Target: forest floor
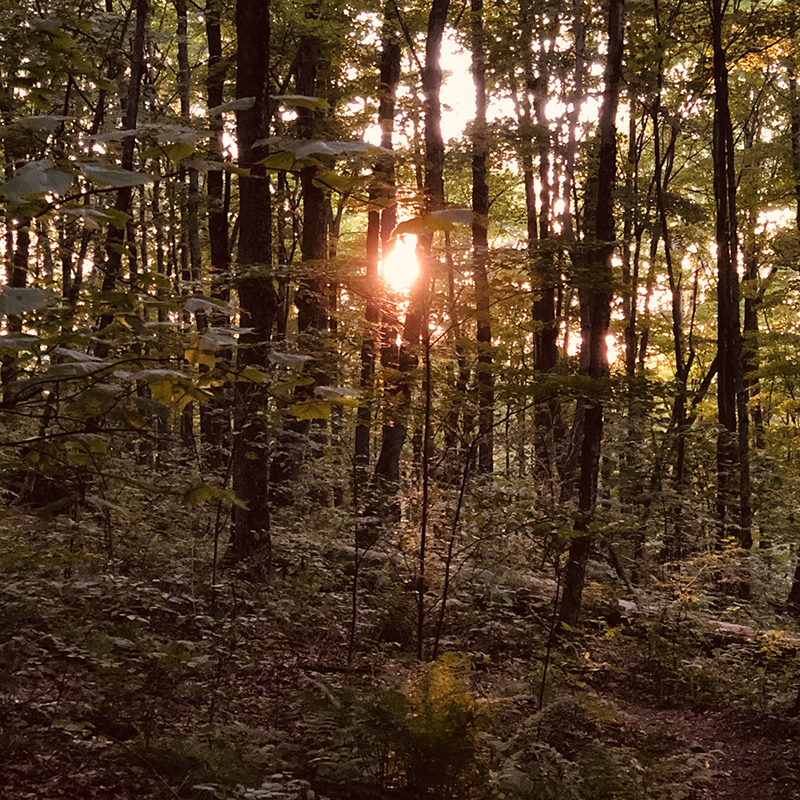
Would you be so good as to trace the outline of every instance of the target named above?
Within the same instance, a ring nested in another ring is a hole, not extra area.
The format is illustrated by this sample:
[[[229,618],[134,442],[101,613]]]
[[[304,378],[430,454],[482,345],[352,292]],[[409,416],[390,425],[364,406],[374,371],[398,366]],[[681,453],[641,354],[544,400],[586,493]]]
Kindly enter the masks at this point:
[[[375,579],[362,596],[352,661],[348,661],[350,583],[345,560],[305,546],[296,572],[261,587],[231,580],[219,594],[194,589],[193,560],[172,563],[174,580],[89,570],[67,578],[46,563],[0,568],[0,800],[325,800],[506,797],[512,800],[800,800],[800,720],[787,717],[798,684],[798,629],[793,619],[750,615],[694,601],[658,614],[620,615],[617,588],[598,583],[587,595],[584,630],[549,650],[551,584],[497,585],[492,595],[473,580],[443,629],[439,661],[422,665],[415,659],[414,596],[405,583],[386,581],[382,562],[361,580]],[[411,741],[421,743],[448,769],[465,753],[473,759],[469,785],[419,790],[400,783],[413,766],[395,756]],[[379,789],[374,774],[377,761],[385,769]],[[433,669],[443,664],[437,696]],[[459,727],[459,713],[466,709],[469,724]],[[721,633],[719,615],[731,620]]]
[[[654,729],[662,730],[676,737],[691,751],[704,754],[710,771],[709,778],[690,795],[690,800],[793,800],[800,797],[800,769],[797,735],[775,720],[726,710],[698,709],[676,706],[654,705],[651,698],[637,697],[629,699],[616,698],[615,702],[627,718],[644,732]]]
[[[615,677],[605,683],[599,694],[616,705],[625,724],[638,730],[643,737],[657,733],[675,740],[680,748],[700,756],[708,771],[697,783],[686,800],[800,800],[800,731],[795,720],[745,710],[687,703],[684,698],[664,696],[662,689],[651,683],[650,676],[633,667],[629,661]],[[612,658],[619,665],[620,658],[631,658],[632,652],[626,648],[615,648]],[[639,661],[633,653],[632,662]]]
[[[630,661],[618,670],[620,658],[626,659],[626,647],[617,645],[606,653],[615,661],[615,668],[595,685],[599,697],[617,708],[617,718],[626,738],[654,738],[669,742],[674,749],[695,755],[701,765],[689,794],[676,795],[686,800],[800,800],[800,734],[795,721],[742,710],[698,706],[676,698],[666,698],[648,674],[637,670],[638,654],[629,650]],[[62,731],[51,730],[29,741],[30,747],[3,754],[0,764],[0,799],[5,800],[72,800],[76,798],[177,798],[186,796],[170,774],[163,774],[161,766],[141,757],[115,730],[93,743],[66,740]],[[292,697],[299,686],[308,685],[309,676],[337,672],[335,649],[286,647],[277,649],[272,641],[269,652],[264,652],[259,673],[242,676],[237,722],[253,731],[265,706],[271,706],[287,730],[297,723]],[[298,793],[278,794],[274,797],[312,797],[302,790]]]

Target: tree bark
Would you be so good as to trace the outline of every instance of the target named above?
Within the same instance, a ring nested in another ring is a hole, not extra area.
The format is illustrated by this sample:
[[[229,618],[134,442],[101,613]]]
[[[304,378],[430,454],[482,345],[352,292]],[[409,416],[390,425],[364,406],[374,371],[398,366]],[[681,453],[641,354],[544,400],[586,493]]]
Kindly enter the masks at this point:
[[[383,425],[381,449],[374,472],[368,513],[395,519],[400,512],[396,494],[399,487],[399,462],[407,433],[406,418],[410,408],[413,385],[412,373],[418,362],[416,351],[427,328],[427,300],[430,268],[429,263],[432,241],[431,237],[421,237],[418,249],[420,260],[420,274],[409,292],[409,305],[396,358],[396,368],[399,375],[395,392],[398,399],[394,409],[394,419],[387,425]],[[425,61],[422,77],[425,115],[425,162],[424,189],[426,210],[431,211],[441,206],[444,200],[444,143],[442,138],[440,93],[442,82],[441,53],[442,41],[450,0],[433,0],[428,22]],[[387,355],[391,353],[395,345],[389,341],[386,345]]]
[[[210,261],[209,266],[210,290],[212,298],[226,302],[230,299],[229,283],[230,261],[228,214],[225,199],[223,170],[210,169],[206,176],[207,222]],[[204,458],[210,469],[221,469],[225,463],[224,452],[231,434],[230,404],[225,396],[225,387],[218,387],[209,403],[200,405],[200,424]],[[204,14],[208,49],[208,62],[206,74],[207,107],[212,109],[223,104],[227,62],[223,60],[219,0],[207,0]],[[212,160],[221,164],[223,160],[223,122],[221,114],[210,116],[209,124],[211,132],[209,147]],[[211,314],[208,319],[211,325],[225,325],[224,317]],[[230,360],[231,352],[217,352],[217,360]]]
[[[237,111],[237,139],[240,167],[249,172],[239,177],[240,213],[240,235],[237,257],[238,267],[237,286],[241,311],[241,326],[252,331],[241,336],[238,363],[240,367],[252,365],[266,369],[268,347],[278,310],[277,297],[270,272],[272,259],[271,202],[268,178],[258,161],[265,153],[255,143],[269,134],[269,75],[270,5],[268,0],[238,0],[236,14],[238,43],[237,58],[237,98],[254,97],[252,108]],[[271,569],[270,510],[268,500],[268,453],[269,433],[262,410],[266,403],[266,394],[259,384],[243,381],[238,383],[233,459],[233,486],[235,494],[246,506],[233,508],[232,553],[234,561],[250,561],[257,575]]]
[[[374,391],[374,378],[377,353],[376,338],[381,317],[379,302],[381,288],[378,269],[380,261],[388,256],[393,246],[389,238],[396,223],[396,207],[393,203],[394,195],[394,156],[388,155],[379,159],[375,166],[374,173],[379,185],[371,190],[370,199],[380,207],[368,211],[366,267],[366,303],[365,314],[366,332],[362,343],[360,385],[366,396],[358,406],[358,422],[355,432],[355,478],[357,490],[366,487],[370,460],[371,395]],[[380,98],[378,120],[381,130],[381,146],[386,150],[392,150],[396,98],[401,72],[401,52],[395,6],[391,3],[385,3],[380,70]]]
[[[798,97],[798,88],[797,67],[794,57],[790,62],[788,72],[789,94],[791,153],[791,159],[793,174],[796,220],[796,227],[800,232],[800,101]]]
[[[327,258],[328,210],[324,191],[317,181],[318,167],[306,166],[301,172],[303,218],[300,247],[304,270],[295,293],[298,333],[307,337],[306,348],[310,349],[320,343],[320,336],[327,332],[329,319],[325,301],[328,290],[322,267]],[[311,428],[311,421],[291,419],[288,423],[277,448],[270,469],[270,488],[271,502],[276,506],[285,506],[291,503],[294,495],[290,485],[306,455],[304,446]],[[302,37],[296,61],[296,89],[298,94],[311,97],[317,93],[317,74],[322,53],[322,42],[318,36],[307,34]],[[300,138],[311,139],[315,135],[316,113],[314,109],[299,107],[297,125]],[[320,346],[317,350],[317,368],[314,374],[315,384],[325,384],[324,349]],[[294,395],[297,401],[313,397],[313,384],[296,387]],[[315,450],[320,451],[319,441]]]
[[[616,127],[615,122],[620,86],[624,36],[624,0],[610,0],[608,15],[609,44],[604,80],[604,91],[599,120],[600,147],[594,197],[586,204],[593,212],[585,221],[585,230],[593,232],[586,242],[586,259],[580,287],[581,321],[582,335],[580,372],[589,378],[600,383],[609,373],[606,339],[609,328],[612,296],[612,256],[615,244],[614,209],[614,192],[616,173]],[[581,401],[582,431],[580,449],[580,467],[578,483],[578,518],[574,529],[580,533],[571,542],[563,583],[564,587],[559,616],[563,626],[575,627],[579,617],[587,563],[591,545],[589,529],[596,505],[603,426],[602,388],[599,384],[593,392],[594,396]]]
[[[492,474],[494,463],[494,386],[489,284],[487,268],[488,254],[488,238],[489,190],[487,180],[488,133],[487,128],[486,59],[483,20],[483,0],[471,0],[472,26],[472,70],[476,99],[476,114],[472,138],[472,174],[473,178],[472,205],[474,216],[472,228],[473,260],[473,276],[476,298],[476,313],[478,356],[477,374],[479,417],[478,471],[483,474]]]
[[[749,459],[749,419],[743,366],[738,267],[738,236],[736,214],[736,179],[733,129],[729,105],[728,73],[725,50],[721,41],[724,12],[723,0],[711,0],[710,5],[714,62],[714,83],[715,87],[713,152],[718,282],[718,418],[720,427],[717,442],[717,512],[720,528],[720,543],[728,536],[734,536],[745,549],[752,547]]]
[[[137,125],[141,88],[145,65],[145,40],[150,8],[148,0],[137,0],[135,30],[130,62],[130,78],[124,102],[124,111],[122,121],[122,130],[135,130]],[[113,291],[122,272],[122,255],[126,248],[126,228],[113,224],[109,228],[106,241],[106,253],[103,269],[104,275],[102,286],[104,292]],[[133,192],[132,187],[122,187],[117,190],[114,208],[120,217],[130,216]],[[134,168],[135,136],[131,135],[122,139],[120,167],[131,172]],[[96,355],[104,357],[110,348],[107,342],[99,341],[95,349]],[[113,314],[107,313],[101,317],[99,324],[100,332],[113,321]]]

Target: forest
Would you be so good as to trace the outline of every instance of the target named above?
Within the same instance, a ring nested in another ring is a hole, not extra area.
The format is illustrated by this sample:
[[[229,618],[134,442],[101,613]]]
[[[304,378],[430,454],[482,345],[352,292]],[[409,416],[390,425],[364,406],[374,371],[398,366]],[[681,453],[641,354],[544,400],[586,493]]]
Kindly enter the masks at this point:
[[[0,254],[0,795],[4,800],[102,798],[276,800],[789,800],[800,797],[800,99],[800,14],[790,0],[0,0]]]

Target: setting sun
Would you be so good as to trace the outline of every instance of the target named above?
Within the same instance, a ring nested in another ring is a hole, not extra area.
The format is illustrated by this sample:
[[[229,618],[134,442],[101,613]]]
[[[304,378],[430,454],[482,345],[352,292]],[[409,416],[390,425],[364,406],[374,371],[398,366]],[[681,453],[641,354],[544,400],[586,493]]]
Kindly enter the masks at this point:
[[[418,258],[416,252],[416,245],[417,237],[413,235],[399,236],[395,241],[394,247],[381,264],[381,274],[383,279],[390,288],[396,291],[404,291],[408,289],[417,277],[420,271]]]

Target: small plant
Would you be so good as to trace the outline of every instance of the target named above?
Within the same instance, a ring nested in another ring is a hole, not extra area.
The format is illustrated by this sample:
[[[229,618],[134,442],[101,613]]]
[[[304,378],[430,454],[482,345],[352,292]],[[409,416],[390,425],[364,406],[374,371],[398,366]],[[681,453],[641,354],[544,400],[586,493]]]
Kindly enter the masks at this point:
[[[486,772],[480,734],[485,724],[485,714],[465,682],[463,662],[455,656],[446,655],[427,667],[401,690],[390,688],[361,692],[348,687],[336,690],[321,686],[326,698],[315,709],[312,731],[319,744],[313,760],[318,781],[328,784],[330,792],[344,791],[349,795],[390,789],[402,798],[464,798],[481,796]]]
[[[145,763],[172,786],[177,786],[178,797],[198,800],[212,796],[226,797],[238,787],[259,785],[263,779],[263,771],[237,746],[226,739],[218,738],[207,740],[191,736],[154,738],[147,747],[142,746],[137,750]],[[214,786],[215,794],[209,794],[209,786]]]

